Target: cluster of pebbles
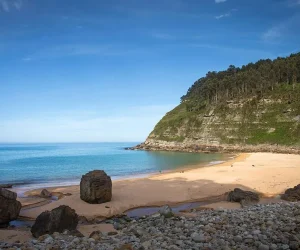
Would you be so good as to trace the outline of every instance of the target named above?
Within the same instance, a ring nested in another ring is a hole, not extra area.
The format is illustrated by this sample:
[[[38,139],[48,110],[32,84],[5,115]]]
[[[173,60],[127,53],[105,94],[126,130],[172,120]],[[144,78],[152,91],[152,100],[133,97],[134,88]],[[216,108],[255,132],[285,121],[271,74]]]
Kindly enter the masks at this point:
[[[177,250],[181,249],[188,250],[196,250],[201,249],[210,250],[228,250],[232,249],[241,250],[255,249],[264,250],[295,250],[300,249],[300,202],[287,202],[264,205],[253,205],[243,209],[231,210],[209,210],[197,211],[184,216],[173,216],[168,207],[162,212],[149,216],[135,219],[127,217],[117,218],[106,221],[106,223],[112,223],[117,231],[109,233],[94,232],[88,237],[82,237],[82,235],[75,235],[67,231],[63,233],[55,233],[51,235],[44,235],[38,238],[22,244],[18,243],[10,244],[4,243],[0,243],[0,249],[79,249],[128,250],[132,249],[157,250],[162,249]]]

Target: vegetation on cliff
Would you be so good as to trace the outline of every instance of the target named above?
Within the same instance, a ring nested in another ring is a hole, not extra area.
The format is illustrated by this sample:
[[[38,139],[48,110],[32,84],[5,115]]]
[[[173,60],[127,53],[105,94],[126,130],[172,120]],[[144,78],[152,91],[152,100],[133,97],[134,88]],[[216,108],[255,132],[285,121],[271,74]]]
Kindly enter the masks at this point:
[[[181,99],[181,104],[164,116],[147,139],[182,142],[186,141],[209,145],[210,144],[268,144],[291,145],[300,145],[300,53],[284,58],[261,60],[255,63],[250,63],[240,68],[232,65],[225,71],[215,72],[208,72],[206,76],[201,78],[195,82]]]

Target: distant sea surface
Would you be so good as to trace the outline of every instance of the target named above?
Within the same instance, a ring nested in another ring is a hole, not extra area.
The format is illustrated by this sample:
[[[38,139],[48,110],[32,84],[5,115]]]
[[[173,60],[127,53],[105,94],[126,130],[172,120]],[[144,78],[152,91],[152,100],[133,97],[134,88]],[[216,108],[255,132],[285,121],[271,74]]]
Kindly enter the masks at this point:
[[[228,156],[221,154],[214,154],[167,152],[158,152],[136,151],[124,150],[125,147],[135,146],[139,142],[131,143],[70,143],[48,144],[0,144],[0,184],[12,184],[19,186],[33,185],[37,187],[79,184],[81,176],[91,170],[100,169],[104,170],[114,179],[119,179],[146,175],[152,173],[157,173],[191,166],[197,164],[210,164],[225,160]]]

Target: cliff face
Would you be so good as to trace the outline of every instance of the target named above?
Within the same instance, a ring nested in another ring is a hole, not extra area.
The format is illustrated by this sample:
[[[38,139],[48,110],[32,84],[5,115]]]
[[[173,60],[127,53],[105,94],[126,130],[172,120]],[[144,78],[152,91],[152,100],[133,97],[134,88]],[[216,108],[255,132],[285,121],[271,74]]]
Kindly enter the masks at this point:
[[[213,150],[252,151],[289,151],[291,148],[300,149],[300,114],[298,108],[294,107],[300,103],[292,105],[280,99],[262,99],[258,101],[254,96],[253,98],[245,100],[232,100],[228,101],[223,105],[211,105],[201,111],[193,112],[187,112],[185,103],[182,103],[173,110],[166,114],[156,126],[147,139],[143,147],[151,149],[190,150],[194,151],[198,149],[201,151],[206,150]]]
[[[300,53],[284,58],[279,58],[273,61],[269,60],[260,60],[256,64],[251,63],[241,68],[237,68],[231,65],[227,70],[218,72],[208,72],[206,76],[199,79],[190,87],[186,95],[181,98],[181,104],[165,115],[158,123],[145,142],[136,148],[155,150],[208,151],[265,151],[288,152],[300,151]]]

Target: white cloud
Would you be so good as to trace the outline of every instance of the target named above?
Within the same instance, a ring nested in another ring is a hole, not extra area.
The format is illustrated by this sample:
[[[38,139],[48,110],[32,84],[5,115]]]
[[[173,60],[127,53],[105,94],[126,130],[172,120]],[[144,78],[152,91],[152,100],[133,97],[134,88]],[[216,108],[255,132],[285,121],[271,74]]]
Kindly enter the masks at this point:
[[[23,1],[21,0],[0,0],[0,9],[1,11],[1,7],[4,12],[9,12],[13,9],[15,9],[19,11],[20,11],[23,5]]]
[[[22,59],[23,61],[27,62],[32,60],[32,58],[30,57],[26,57]]]
[[[167,33],[165,33],[153,32],[152,34],[151,32],[151,36],[158,39],[168,40],[170,39],[174,39],[175,37]]]
[[[285,20],[271,27],[262,34],[262,39],[265,41],[271,42],[278,41],[284,39],[291,39],[291,37],[298,38],[299,38],[299,34],[298,30],[300,29],[300,13],[295,14],[297,15],[292,16]]]
[[[22,0],[16,0],[18,1],[14,1],[13,4],[16,9],[19,10],[21,9],[23,4]]]
[[[222,3],[228,1],[226,0],[215,0],[215,3]]]
[[[10,9],[9,6],[8,2],[5,0],[0,0],[0,4],[3,10],[3,11],[8,12],[9,12]]]
[[[219,19],[229,17],[231,16],[233,12],[237,12],[239,10],[236,8],[231,9],[228,13],[227,11],[227,13],[216,16],[214,17],[217,19]]]
[[[215,16],[216,19],[219,19],[231,16],[231,13],[229,12],[218,16]]]
[[[277,38],[279,38],[281,35],[281,28],[279,25],[278,27],[274,27],[266,31],[263,35],[263,40],[271,40]]]
[[[289,0],[288,3],[288,7],[293,7],[298,5],[299,7],[300,3],[300,0]]]

